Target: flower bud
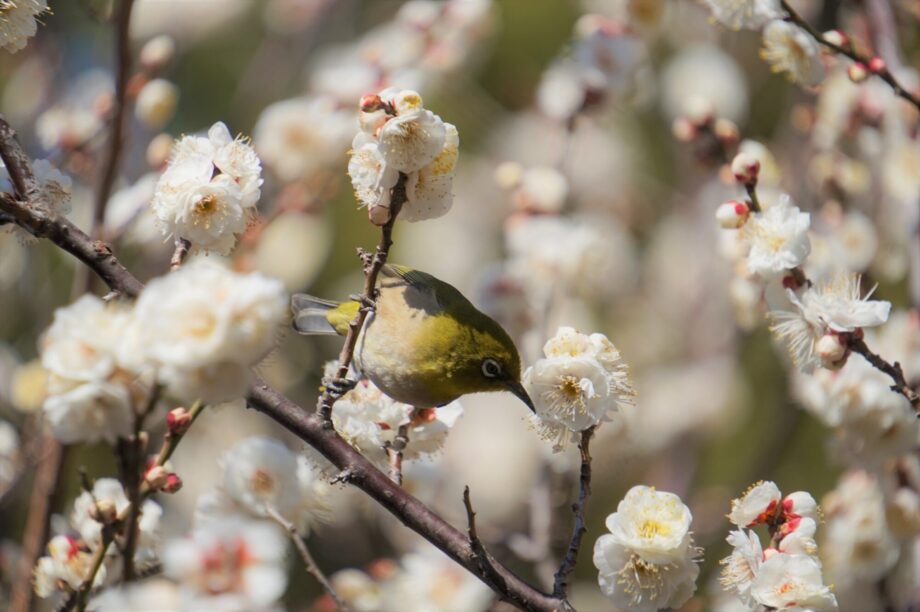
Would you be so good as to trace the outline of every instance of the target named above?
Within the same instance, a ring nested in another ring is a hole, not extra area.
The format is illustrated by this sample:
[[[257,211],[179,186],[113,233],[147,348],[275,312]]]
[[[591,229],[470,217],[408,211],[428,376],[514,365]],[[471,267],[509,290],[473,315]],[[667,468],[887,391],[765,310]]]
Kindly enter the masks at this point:
[[[113,501],[106,499],[102,499],[91,505],[88,511],[90,518],[102,524],[111,524],[117,519],[117,509]]]
[[[713,129],[715,135],[723,146],[732,146],[738,142],[740,136],[738,127],[734,122],[728,119],[721,118],[716,120]]]
[[[366,94],[360,98],[359,107],[361,112],[370,113],[384,108],[384,103],[378,94]]]
[[[831,44],[841,48],[845,48],[849,46],[849,38],[844,32],[835,29],[825,32],[823,35],[824,40]]]
[[[694,96],[688,99],[685,107],[687,116],[691,122],[698,126],[709,125],[714,119],[714,109],[712,103],[708,100],[699,96]]]
[[[166,418],[168,431],[171,435],[184,435],[188,430],[192,421],[191,413],[183,407],[179,407],[172,410],[168,413]]]
[[[782,502],[783,511],[785,516],[790,517],[795,516],[817,520],[818,516],[818,506],[813,496],[807,492],[803,491],[798,491],[790,494],[785,497]]]
[[[493,175],[494,179],[498,186],[504,189],[512,189],[520,184],[523,176],[524,170],[521,164],[513,161],[507,161],[500,164],[496,168]]]
[[[172,38],[167,35],[161,35],[151,39],[142,48],[139,55],[139,64],[146,70],[150,72],[158,72],[165,68],[171,61],[175,54],[175,44]]]
[[[860,62],[857,62],[850,65],[847,70],[847,73],[851,81],[855,83],[860,83],[865,81],[868,76],[868,69],[866,65]]]
[[[380,205],[370,207],[368,213],[370,221],[375,225],[380,226],[384,226],[390,219],[390,208],[386,206],[378,206]]]
[[[141,123],[151,129],[159,129],[172,119],[177,106],[180,91],[176,85],[164,79],[154,79],[145,84],[138,95],[135,108],[135,114]]]
[[[727,229],[737,229],[744,225],[750,214],[750,209],[747,204],[739,201],[730,201],[720,205],[717,209],[716,214],[716,218],[722,228]]]
[[[736,181],[747,186],[751,186],[756,185],[760,170],[760,161],[751,154],[740,152],[734,158],[731,164],[731,169]]]
[[[810,518],[796,518],[791,521],[785,523],[779,528],[779,533],[782,537],[778,547],[781,552],[793,554],[814,554],[816,550],[816,545],[814,539],[817,526],[816,521]]]
[[[828,369],[835,370],[839,369],[846,363],[846,359],[848,355],[848,349],[843,339],[840,334],[829,333],[821,337],[817,342],[815,346],[816,353],[821,360],[822,366]]]
[[[166,468],[160,465],[155,465],[146,472],[144,479],[147,485],[153,490],[160,490],[166,485],[168,477],[170,473]]]
[[[150,142],[146,150],[145,157],[148,164],[153,168],[158,169],[164,166],[170,157],[174,142],[173,137],[165,133],[161,133],[154,137]]]
[[[696,138],[698,134],[698,128],[688,117],[677,117],[672,124],[672,135],[680,142],[690,142]]]
[[[183,484],[181,479],[176,473],[169,473],[164,484],[160,489],[163,493],[170,494],[176,493],[182,488]]]
[[[894,534],[906,538],[916,536],[920,531],[920,496],[914,491],[905,487],[900,487],[892,496],[886,507],[886,521],[888,526]]]
[[[868,67],[871,72],[875,74],[878,74],[886,71],[887,67],[885,61],[877,56],[872,58],[869,62]]]

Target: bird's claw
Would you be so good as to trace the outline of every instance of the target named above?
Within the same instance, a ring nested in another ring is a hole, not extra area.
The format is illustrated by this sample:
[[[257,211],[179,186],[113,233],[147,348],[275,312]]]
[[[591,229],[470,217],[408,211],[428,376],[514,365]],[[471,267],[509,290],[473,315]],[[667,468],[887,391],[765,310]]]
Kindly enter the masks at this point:
[[[324,389],[328,391],[337,398],[342,397],[357,385],[357,381],[346,378],[332,378],[324,379],[323,384]]]

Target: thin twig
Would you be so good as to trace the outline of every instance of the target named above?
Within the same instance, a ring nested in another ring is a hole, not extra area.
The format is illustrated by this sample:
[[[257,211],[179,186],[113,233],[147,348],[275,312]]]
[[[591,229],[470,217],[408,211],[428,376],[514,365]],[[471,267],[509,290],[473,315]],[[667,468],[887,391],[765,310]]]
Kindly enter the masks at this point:
[[[134,0],[120,0],[115,22],[115,43],[116,83],[111,131],[104,161],[102,174],[96,195],[91,236],[96,239],[100,238],[105,219],[106,209],[120,165],[124,145],[127,114],[127,95],[132,61],[130,49],[129,27],[134,4]]]
[[[750,207],[752,212],[757,213],[762,212],[762,207],[759,200],[756,190],[756,185],[752,183],[747,183],[749,184],[745,184],[745,188],[748,194],[750,203]]]
[[[819,43],[838,54],[844,55],[854,61],[868,66],[873,58],[854,50],[851,44],[841,46],[826,39],[823,34],[814,29],[786,0],[781,0],[782,7],[787,14],[786,20],[791,22],[803,29]],[[909,91],[893,76],[887,66],[872,72],[889,85],[896,94],[920,110],[920,98]]]
[[[871,351],[863,339],[855,334],[850,334],[848,346],[852,351],[861,355],[874,367],[891,377],[895,384],[891,386],[892,391],[898,392],[908,400],[915,410],[920,411],[920,395],[910,386],[905,377],[902,367],[898,362],[890,363],[877,354]]]
[[[494,566],[482,542],[479,538],[476,527],[475,518],[476,515],[471,503],[469,487],[468,485],[464,487],[463,500],[467,516],[468,528],[468,538],[473,560],[477,563],[480,571],[483,575],[488,576],[498,584],[504,584],[504,579]]]
[[[88,597],[91,591],[97,575],[104,561],[109,547],[114,540],[114,525],[104,525],[101,534],[102,540],[99,546],[94,553],[89,571],[77,592],[73,602],[73,607],[68,606],[64,608],[68,611],[72,609],[78,612],[84,612],[88,603]]]
[[[364,262],[365,282],[362,296],[365,302],[371,303],[375,300],[377,277],[387,260],[392,242],[392,233],[395,222],[402,206],[407,199],[406,190],[407,175],[400,173],[398,181],[392,190],[389,221],[381,227],[381,237],[374,254],[363,257]],[[351,323],[338,359],[339,366],[334,378],[341,380],[347,377],[359,334],[368,315],[368,309],[362,306]],[[327,384],[318,400],[317,409],[327,428],[332,428],[331,416],[333,404],[342,396]]]
[[[568,590],[568,579],[576,564],[583,537],[587,530],[585,522],[585,508],[587,500],[591,492],[591,465],[590,442],[595,430],[593,426],[582,432],[579,447],[581,458],[580,483],[578,498],[572,505],[575,521],[572,536],[565,556],[555,576],[553,595],[562,599],[566,599]]]
[[[189,240],[182,238],[177,238],[175,242],[175,249],[170,261],[170,270],[175,271],[181,267],[188,255],[191,247],[191,243]]]
[[[349,608],[337,593],[328,579],[319,567],[306,545],[304,538],[298,531],[295,525],[284,517],[273,507],[267,505],[266,510],[269,517],[285,529],[304,563],[307,571],[314,577],[331,597],[341,612],[347,612]]]
[[[393,442],[388,444],[386,448],[390,464],[390,477],[393,482],[401,486],[403,477],[402,472],[403,453],[409,441],[408,436],[408,432],[409,424],[404,424],[398,428],[396,437]]]

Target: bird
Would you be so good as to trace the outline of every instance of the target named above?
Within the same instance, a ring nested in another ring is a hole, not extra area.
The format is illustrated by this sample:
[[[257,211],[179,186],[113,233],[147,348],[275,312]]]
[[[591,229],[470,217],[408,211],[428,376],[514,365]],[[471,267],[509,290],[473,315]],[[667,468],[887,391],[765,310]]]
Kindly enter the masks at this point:
[[[386,264],[380,270],[375,301],[367,304],[369,312],[356,343],[353,362],[359,376],[366,377],[391,398],[418,408],[441,407],[469,393],[501,391],[511,392],[535,412],[534,404],[521,382],[521,358],[513,340],[500,324],[479,310],[455,287],[425,272],[393,264]],[[362,304],[359,298],[343,302],[330,301],[301,293],[292,296],[293,328],[302,335],[345,335]]]

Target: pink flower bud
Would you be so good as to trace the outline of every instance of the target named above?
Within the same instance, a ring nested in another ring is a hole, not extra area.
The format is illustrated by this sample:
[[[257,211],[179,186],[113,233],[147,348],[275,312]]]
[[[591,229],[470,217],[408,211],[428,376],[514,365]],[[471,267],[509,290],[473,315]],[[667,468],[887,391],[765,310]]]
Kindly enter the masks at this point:
[[[738,201],[730,201],[720,205],[717,209],[716,214],[716,218],[722,228],[727,229],[737,229],[744,225],[750,214],[750,209],[746,203]]]
[[[869,62],[868,67],[872,73],[877,74],[884,72],[887,68],[885,61],[881,58],[876,56],[872,58]]]
[[[868,76],[868,69],[866,65],[860,62],[849,65],[847,73],[851,81],[855,83],[860,83],[866,80]]]
[[[176,473],[169,473],[164,484],[160,489],[163,493],[170,494],[176,493],[182,488],[183,484],[181,479]]]
[[[166,483],[170,473],[164,466],[156,465],[147,471],[144,478],[145,481],[150,488],[154,490],[160,490]]]
[[[740,136],[738,126],[732,121],[724,118],[716,119],[713,129],[715,135],[723,146],[732,146],[738,142]]]
[[[365,94],[360,100],[359,107],[362,112],[371,112],[379,110],[384,107],[384,103],[378,94]]]
[[[192,422],[192,417],[190,412],[183,407],[179,407],[172,410],[166,416],[168,431],[171,435],[184,435],[188,430]]]
[[[672,135],[680,142],[690,142],[696,138],[698,134],[698,130],[695,124],[687,117],[679,117],[672,122]]]
[[[172,60],[175,54],[175,43],[172,38],[167,35],[160,35],[147,42],[142,48],[139,55],[139,64],[146,70],[150,72],[157,72],[163,70]]]
[[[389,207],[385,206],[374,206],[369,208],[368,215],[369,215],[369,219],[374,225],[381,226],[385,225],[390,219],[391,212]]]
[[[843,32],[837,29],[828,31],[823,34],[824,40],[831,44],[835,45],[842,48],[845,48],[849,46],[849,37]]]
[[[734,158],[731,165],[731,169],[736,181],[747,186],[751,186],[756,185],[760,169],[760,161],[752,155],[740,151]]]
[[[821,337],[817,342],[815,346],[816,353],[821,360],[822,367],[833,370],[840,369],[846,362],[848,354],[848,348],[844,339],[839,334],[829,333]]]

